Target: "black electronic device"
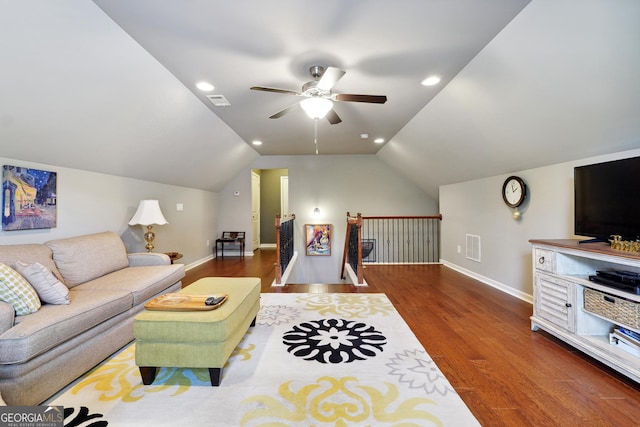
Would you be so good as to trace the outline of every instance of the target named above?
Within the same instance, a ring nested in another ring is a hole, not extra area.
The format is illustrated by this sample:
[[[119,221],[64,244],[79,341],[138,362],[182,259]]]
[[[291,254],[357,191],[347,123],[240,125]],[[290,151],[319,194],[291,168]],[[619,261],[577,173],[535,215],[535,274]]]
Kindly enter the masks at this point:
[[[596,271],[596,275],[590,275],[588,280],[602,285],[637,295],[640,295],[640,274],[635,272],[615,270],[611,270],[609,271]]]
[[[577,235],[591,237],[595,240],[607,242],[611,235],[621,235],[623,240],[637,240],[640,236],[640,198],[637,193],[640,186],[640,157],[625,159],[576,167],[574,171],[575,211],[574,233]]]
[[[205,305],[210,306],[214,306],[219,304],[223,302],[226,298],[226,296],[210,296],[212,297],[208,297],[205,301]]]

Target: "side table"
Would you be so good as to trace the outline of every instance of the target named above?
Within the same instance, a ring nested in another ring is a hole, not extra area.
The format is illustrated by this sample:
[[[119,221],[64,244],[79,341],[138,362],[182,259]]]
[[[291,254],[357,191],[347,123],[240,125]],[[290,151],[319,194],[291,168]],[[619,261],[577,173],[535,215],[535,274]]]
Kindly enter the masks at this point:
[[[171,264],[174,264],[175,261],[182,258],[183,256],[183,254],[176,252],[166,252],[168,253],[164,253],[170,258],[171,262]]]

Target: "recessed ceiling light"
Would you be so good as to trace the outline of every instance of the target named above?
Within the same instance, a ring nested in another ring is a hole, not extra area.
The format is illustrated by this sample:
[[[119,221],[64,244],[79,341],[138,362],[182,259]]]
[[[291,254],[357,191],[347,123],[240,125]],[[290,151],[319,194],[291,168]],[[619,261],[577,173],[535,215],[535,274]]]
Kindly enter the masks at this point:
[[[368,139],[369,137],[370,136],[366,133],[361,133],[363,134],[360,134],[361,139]]]
[[[256,146],[262,145],[262,141],[258,140],[254,140],[253,142],[252,140],[252,144]]]
[[[215,87],[211,84],[207,82],[203,81],[196,83],[196,87],[200,90],[203,91],[208,92],[212,91],[214,88]]]
[[[374,141],[374,143],[379,144],[381,144],[385,142],[384,138],[376,138]]]
[[[435,76],[430,76],[424,79],[421,83],[422,85],[427,86],[432,86],[438,84],[441,80],[442,79],[438,76],[437,76],[433,75]]]

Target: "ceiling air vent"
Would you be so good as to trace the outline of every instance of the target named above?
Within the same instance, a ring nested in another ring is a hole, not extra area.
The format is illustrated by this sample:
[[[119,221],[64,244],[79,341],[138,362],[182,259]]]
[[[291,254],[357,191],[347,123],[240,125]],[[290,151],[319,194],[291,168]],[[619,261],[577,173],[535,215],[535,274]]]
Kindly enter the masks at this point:
[[[224,107],[231,106],[230,102],[222,95],[206,95],[207,98],[211,101],[214,106],[219,107]]]

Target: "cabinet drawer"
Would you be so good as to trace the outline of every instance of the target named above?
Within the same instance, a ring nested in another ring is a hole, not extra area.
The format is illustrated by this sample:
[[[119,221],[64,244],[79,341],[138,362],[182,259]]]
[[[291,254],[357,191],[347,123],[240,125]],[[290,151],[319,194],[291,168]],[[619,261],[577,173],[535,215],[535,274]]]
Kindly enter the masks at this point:
[[[575,304],[576,296],[574,283],[561,279],[543,274],[536,274],[534,286],[534,315],[542,319],[546,320],[571,332],[575,332]]]
[[[535,248],[534,253],[534,266],[536,270],[552,273],[556,273],[555,262],[555,253],[554,251],[537,248]]]

